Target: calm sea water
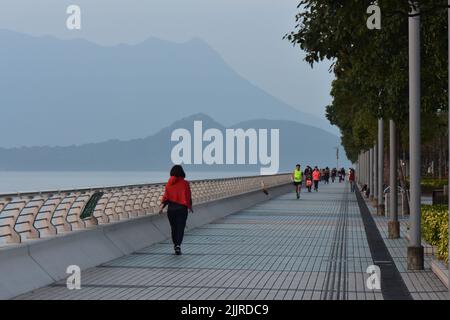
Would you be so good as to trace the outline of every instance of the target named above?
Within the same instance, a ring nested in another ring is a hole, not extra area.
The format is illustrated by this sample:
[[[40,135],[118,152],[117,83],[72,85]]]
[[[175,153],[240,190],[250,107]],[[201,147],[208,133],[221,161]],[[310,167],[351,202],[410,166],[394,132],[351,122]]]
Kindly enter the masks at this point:
[[[0,194],[23,192],[55,190],[95,187],[112,186],[165,182],[169,177],[168,172],[70,172],[4,172],[0,171]],[[231,177],[238,176],[246,176],[255,175],[255,173],[249,172],[187,172],[187,180],[194,180]]]

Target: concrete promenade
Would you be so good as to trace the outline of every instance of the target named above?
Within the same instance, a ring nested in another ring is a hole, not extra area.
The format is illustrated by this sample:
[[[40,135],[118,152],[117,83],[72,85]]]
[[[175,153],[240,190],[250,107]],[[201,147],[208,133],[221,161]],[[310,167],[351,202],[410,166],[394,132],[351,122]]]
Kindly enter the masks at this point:
[[[361,300],[372,300],[394,297],[399,294],[394,287],[389,293],[366,288],[367,267],[375,263],[366,233],[367,227],[364,222],[355,194],[349,193],[349,187],[346,183],[321,185],[319,193],[303,193],[300,200],[295,199],[294,191],[211,223],[187,232],[182,247],[184,255],[174,256],[172,245],[168,240],[151,246],[145,249],[83,272],[81,280],[82,289],[69,291],[63,281],[21,296],[16,299],[217,299],[336,300],[354,299]],[[403,240],[399,240],[397,247],[393,242],[388,242],[388,248],[395,258],[395,264],[402,273],[402,277],[397,276],[396,281],[406,281],[403,285],[411,290],[406,296],[419,299],[445,299],[444,288],[435,275],[427,271],[404,275],[401,261],[406,262],[399,250],[407,251]],[[383,218],[375,218],[379,227],[384,228]],[[414,281],[431,284],[414,286]],[[382,230],[381,235],[386,236]]]

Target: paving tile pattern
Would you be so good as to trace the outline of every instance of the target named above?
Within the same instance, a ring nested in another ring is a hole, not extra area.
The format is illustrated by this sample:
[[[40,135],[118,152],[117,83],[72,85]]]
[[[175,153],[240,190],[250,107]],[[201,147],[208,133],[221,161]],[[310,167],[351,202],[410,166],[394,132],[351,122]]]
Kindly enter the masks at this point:
[[[403,217],[399,215],[401,236],[400,239],[388,239],[388,225],[389,217],[376,216],[376,210],[367,200],[366,202],[374,218],[378,228],[389,251],[404,281],[414,300],[449,300],[449,295],[448,290],[435,274],[431,271],[431,265],[432,255],[425,255],[425,270],[421,271],[413,271],[407,270],[407,253],[408,241],[406,237],[408,230],[408,216]]]
[[[367,267],[373,263],[362,219],[355,195],[349,192],[348,184],[322,185],[318,193],[302,193],[301,200],[296,200],[294,192],[273,199],[186,233],[182,248],[183,256],[172,255],[173,247],[169,240],[149,247],[82,273],[82,290],[68,291],[63,281],[21,296],[16,299],[130,299],[195,300],[199,299],[242,300],[266,299],[271,300],[372,300],[383,299],[381,292],[366,289]],[[405,240],[385,242],[414,298],[443,298],[443,288],[438,279],[428,272],[405,272],[404,267]],[[376,221],[385,239],[387,227],[385,219],[378,217]]]

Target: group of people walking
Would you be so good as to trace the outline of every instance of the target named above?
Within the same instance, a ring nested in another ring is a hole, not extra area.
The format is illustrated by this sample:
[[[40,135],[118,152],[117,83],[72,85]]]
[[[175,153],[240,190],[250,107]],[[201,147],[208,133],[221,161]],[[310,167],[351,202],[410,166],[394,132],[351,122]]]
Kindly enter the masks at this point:
[[[297,164],[292,176],[296,190],[297,199],[301,198],[300,197],[302,184],[304,180],[308,191],[311,192],[314,186],[314,191],[318,192],[319,182],[322,176],[321,172],[316,165],[313,170],[311,166],[307,166],[303,172],[300,164]]]
[[[321,181],[325,184],[330,184],[330,177],[332,183],[335,183],[337,177],[339,182],[340,183],[344,182],[347,175],[345,168],[338,169],[334,168],[330,170],[329,167],[324,168],[320,170],[316,165],[313,170],[308,164],[303,172],[301,166],[302,165],[297,164],[295,169],[292,174],[292,178],[294,182],[297,199],[300,199],[301,189],[304,180],[308,192],[312,192],[313,187],[315,192],[319,192],[319,182]],[[351,192],[355,192],[355,170],[351,167],[348,172],[348,179],[350,183]]]
[[[161,203],[159,213],[162,214],[165,208],[168,207],[167,214],[171,229],[171,233],[174,249],[176,255],[181,255],[181,244],[183,240],[185,227],[189,212],[193,213],[191,191],[189,182],[185,180],[186,175],[183,169],[180,165],[175,165],[170,172],[170,177],[165,187],[165,191]],[[330,176],[333,184],[338,176],[340,182],[345,181],[346,173],[344,168],[338,170],[334,167],[331,171],[328,167],[324,169],[320,169],[316,166],[313,168],[309,166],[302,170],[301,165],[297,164],[292,174],[292,177],[295,187],[297,199],[300,199],[301,188],[304,180],[308,192],[312,192],[313,187],[315,192],[319,192],[319,182],[322,181],[328,185]],[[351,192],[355,192],[355,170],[350,168],[348,174],[350,184]]]

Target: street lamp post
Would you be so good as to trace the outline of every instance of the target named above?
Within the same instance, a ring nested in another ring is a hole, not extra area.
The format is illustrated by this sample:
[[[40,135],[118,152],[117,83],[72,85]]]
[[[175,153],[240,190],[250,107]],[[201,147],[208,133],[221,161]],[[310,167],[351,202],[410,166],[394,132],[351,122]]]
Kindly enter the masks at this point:
[[[378,196],[379,198],[378,187],[379,182],[378,179],[378,172],[379,168],[378,163],[378,145],[377,142],[375,142],[373,150],[374,149],[373,153],[374,157],[373,162],[374,160],[374,195],[373,204],[376,209],[378,204]],[[377,208],[377,215],[379,213]]]
[[[390,142],[390,203],[389,210],[390,220],[388,223],[388,234],[390,239],[398,239],[400,236],[400,227],[398,219],[398,201],[397,196],[398,192],[397,187],[397,165],[398,153],[397,134],[396,125],[392,118],[389,122]]]
[[[336,168],[338,171],[339,167],[339,147],[340,146],[336,147],[336,160],[337,166]]]
[[[370,187],[370,154],[370,150],[366,151],[366,179],[367,189],[371,188]],[[367,197],[368,198],[371,191],[372,190],[368,190]]]
[[[373,183],[373,148],[372,146],[369,150],[369,180],[368,178],[369,184],[369,191],[370,189],[369,197],[369,201],[372,201],[374,196],[373,197],[374,192]]]
[[[384,183],[383,185],[384,167],[384,121],[381,117],[378,121],[378,202],[377,209],[378,215],[384,215],[385,213],[383,199]]]
[[[449,54],[449,102],[449,109],[448,113],[449,117],[449,158],[450,160],[450,11],[448,8],[448,34]],[[448,231],[449,238],[449,242],[448,240],[449,246],[449,251],[447,252],[450,252],[450,211],[449,214],[449,233]],[[450,264],[449,262],[448,278],[450,278]],[[449,292],[449,300],[450,298],[450,285],[448,286]],[[448,5],[450,9],[450,0],[448,0]],[[449,197],[449,211],[450,209],[450,195]],[[449,172],[449,180],[448,180],[450,183],[450,169]],[[450,185],[449,187],[449,192],[450,190]]]
[[[420,119],[421,106],[420,101],[421,94],[420,87],[420,19],[419,10],[417,6],[417,10],[413,8],[413,16],[409,17],[409,114],[409,129],[410,151],[410,235],[410,242],[407,251],[407,264],[408,270],[424,270],[424,250],[421,241],[421,188],[420,184],[421,178],[421,137],[420,130],[421,126]]]

